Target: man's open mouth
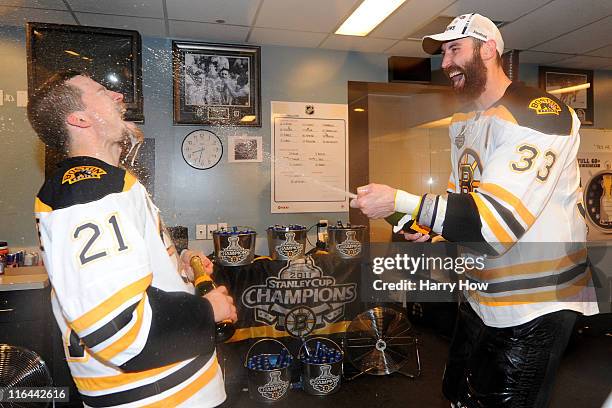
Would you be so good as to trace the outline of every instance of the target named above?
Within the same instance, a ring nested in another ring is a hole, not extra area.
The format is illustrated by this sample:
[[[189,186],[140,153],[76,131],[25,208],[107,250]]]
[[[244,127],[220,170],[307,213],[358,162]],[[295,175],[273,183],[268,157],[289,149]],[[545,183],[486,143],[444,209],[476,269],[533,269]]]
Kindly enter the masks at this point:
[[[459,88],[463,86],[465,81],[465,74],[461,71],[456,70],[458,71],[453,71],[448,74],[449,77],[452,83],[454,88]]]

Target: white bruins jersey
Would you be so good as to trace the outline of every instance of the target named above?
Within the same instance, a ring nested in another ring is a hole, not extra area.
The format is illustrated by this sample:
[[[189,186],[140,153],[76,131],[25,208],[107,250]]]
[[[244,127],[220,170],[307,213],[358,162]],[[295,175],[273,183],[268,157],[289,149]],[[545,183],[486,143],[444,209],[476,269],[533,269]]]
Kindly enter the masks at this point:
[[[180,276],[174,246],[165,244],[159,214],[142,185],[129,172],[90,157],[75,157],[62,162],[54,175],[46,180],[36,199],[35,210],[45,265],[52,285],[52,305],[54,314],[63,336],[66,359],[85,406],[98,407],[116,406],[127,407],[214,407],[227,398],[215,350],[215,326],[212,308],[208,301],[194,295],[194,287]]]
[[[466,277],[476,283],[487,283],[487,290],[469,290],[465,292],[468,301],[488,326],[507,327],[522,324],[544,314],[565,309],[574,310],[589,315],[598,312],[590,271],[586,263],[586,227],[583,214],[578,164],[576,158],[579,145],[579,121],[572,109],[553,96],[540,90],[513,83],[507,89],[503,97],[487,110],[455,114],[450,125],[452,171],[446,196],[424,195],[418,210],[417,221],[450,241],[472,243],[489,253],[484,269],[467,272]]]

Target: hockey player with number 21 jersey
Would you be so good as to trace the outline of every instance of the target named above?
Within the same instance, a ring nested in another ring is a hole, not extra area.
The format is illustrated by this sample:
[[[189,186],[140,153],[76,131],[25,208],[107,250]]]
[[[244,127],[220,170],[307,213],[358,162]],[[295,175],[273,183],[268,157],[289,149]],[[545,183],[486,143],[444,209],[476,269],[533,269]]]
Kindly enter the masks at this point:
[[[122,96],[77,73],[66,73],[49,81],[30,101],[29,110],[30,121],[46,144],[55,141],[49,121],[60,123],[58,135],[67,129],[64,147],[69,156],[44,183],[36,199],[35,210],[44,260],[52,285],[52,308],[63,337],[66,360],[85,406],[212,407],[221,404],[226,398],[222,376],[215,352],[215,321],[236,318],[232,301],[222,287],[203,298],[194,295],[194,286],[179,273],[178,256],[162,225],[159,213],[142,184],[131,173],[117,166],[130,126],[121,120]],[[49,101],[65,102],[50,113],[45,109]]]

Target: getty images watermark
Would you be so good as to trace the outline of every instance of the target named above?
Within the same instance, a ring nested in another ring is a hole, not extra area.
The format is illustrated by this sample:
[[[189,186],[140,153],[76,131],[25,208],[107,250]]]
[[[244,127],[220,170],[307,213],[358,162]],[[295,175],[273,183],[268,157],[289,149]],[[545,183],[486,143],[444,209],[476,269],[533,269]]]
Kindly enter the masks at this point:
[[[453,272],[462,276],[466,271],[483,270],[485,266],[486,256],[455,257],[445,256],[426,256],[422,254],[418,256],[413,256],[406,254],[397,254],[391,257],[372,257],[372,273],[380,278],[384,272],[405,273],[413,275],[420,271],[430,271],[435,270],[447,274]],[[453,292],[457,290],[475,290],[486,291],[489,284],[485,282],[477,282],[459,278],[456,282],[442,282],[431,279],[421,278],[417,280],[403,279],[392,281],[385,281],[381,279],[373,279],[371,288],[377,291],[444,291]]]

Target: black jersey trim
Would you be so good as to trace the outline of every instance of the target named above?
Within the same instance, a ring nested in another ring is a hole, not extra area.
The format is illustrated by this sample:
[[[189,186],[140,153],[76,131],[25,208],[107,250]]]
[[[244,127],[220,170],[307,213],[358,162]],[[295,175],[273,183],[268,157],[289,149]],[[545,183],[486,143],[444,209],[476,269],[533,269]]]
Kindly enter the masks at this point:
[[[38,195],[38,200],[50,209],[57,210],[79,204],[84,204],[100,200],[110,194],[126,191],[135,184],[135,179],[123,169],[109,164],[96,158],[82,156],[69,158],[61,162],[55,172],[44,183]]]
[[[83,342],[90,348],[93,348],[110,338],[127,325],[132,319],[132,315],[138,304],[136,301],[135,303],[129,306],[113,319],[100,328],[89,334],[82,337]]]
[[[517,125],[529,128],[544,134],[564,136],[572,135],[573,118],[569,107],[555,96],[540,89],[526,86],[521,83],[513,83],[508,86],[504,95],[491,109],[505,107],[511,114],[516,121]]]
[[[494,208],[500,216],[505,223],[516,237],[517,240],[523,236],[526,231],[523,227],[518,221],[511,211],[506,208],[496,200],[490,196],[481,192],[477,193],[487,200]]]
[[[208,300],[183,292],[166,292],[157,288],[149,287],[147,293],[149,304],[152,310],[152,318],[146,344],[140,353],[119,367],[125,371],[141,371],[164,366],[191,358],[197,355],[211,356],[215,349],[215,324],[213,310]]]
[[[203,368],[210,359],[211,355],[201,355],[196,358],[178,370],[163,378],[150,384],[135,388],[119,392],[97,396],[94,397],[81,394],[84,403],[92,407],[102,407],[113,406],[135,402],[153,396],[157,395],[173,388],[183,383],[196,374],[199,370]]]
[[[581,264],[559,274],[553,274],[541,277],[516,280],[504,282],[492,283],[488,283],[486,290],[482,291],[488,293],[499,293],[503,292],[523,290],[555,286],[555,287],[571,281],[582,274],[584,274],[587,268],[587,264]]]
[[[486,241],[481,232],[482,225],[476,204],[469,194],[453,193],[449,193],[447,199],[447,207],[443,227],[443,237],[449,241],[478,242]]]

